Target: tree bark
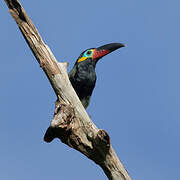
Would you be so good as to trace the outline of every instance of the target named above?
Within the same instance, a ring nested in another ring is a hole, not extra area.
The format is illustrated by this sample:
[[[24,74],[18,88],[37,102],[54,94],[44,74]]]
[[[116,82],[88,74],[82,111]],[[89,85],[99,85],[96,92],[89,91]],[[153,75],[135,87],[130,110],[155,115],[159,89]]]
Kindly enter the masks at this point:
[[[56,100],[54,115],[50,125],[45,134],[44,139],[47,142],[51,142],[55,138],[59,138],[62,142],[75,149],[79,151],[92,160],[102,168],[108,179],[113,180],[131,180],[131,179],[126,170],[118,158],[110,142],[110,138],[108,134],[102,129],[98,129],[90,119],[88,115],[71,85],[68,76],[67,71],[67,67],[68,63],[58,63],[48,46],[44,43],[40,35],[18,0],[4,0],[8,7],[10,13],[16,22],[25,39],[37,60],[41,67],[44,71],[48,78],[55,92],[57,97],[57,102]]]

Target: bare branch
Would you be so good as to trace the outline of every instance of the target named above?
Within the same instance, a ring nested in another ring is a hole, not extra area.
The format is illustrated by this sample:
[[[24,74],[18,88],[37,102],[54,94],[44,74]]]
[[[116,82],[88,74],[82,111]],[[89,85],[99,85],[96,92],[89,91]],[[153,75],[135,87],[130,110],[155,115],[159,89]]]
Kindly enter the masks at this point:
[[[67,63],[58,63],[48,46],[44,43],[40,35],[18,0],[4,0],[8,7],[10,13],[16,22],[24,37],[29,46],[37,60],[47,76],[57,96],[57,101],[55,107],[54,116],[50,126],[47,130],[44,139],[47,142],[51,142],[55,138],[59,138],[62,142],[79,151],[92,160],[101,167],[107,176],[111,180],[132,180],[118,158],[111,145],[109,136],[104,130],[98,129],[90,119],[70,83],[67,72]]]

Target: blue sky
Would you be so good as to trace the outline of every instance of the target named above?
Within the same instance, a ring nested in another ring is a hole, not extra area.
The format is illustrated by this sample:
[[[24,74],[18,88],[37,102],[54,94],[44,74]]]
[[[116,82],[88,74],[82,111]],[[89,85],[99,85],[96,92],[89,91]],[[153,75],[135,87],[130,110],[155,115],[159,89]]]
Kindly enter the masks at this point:
[[[156,179],[160,180],[179,179],[180,162],[180,130],[180,85],[179,81],[180,53],[179,47],[180,37],[180,26],[179,21],[180,17],[179,4],[178,0],[170,1],[155,0],[149,1],[138,0],[130,1],[119,1],[115,0],[107,1],[85,1],[81,0],[73,1],[63,1],[43,2],[34,0],[21,2],[41,34],[44,40],[49,46],[59,61],[68,61],[72,67],[76,59],[84,49],[95,47],[112,42],[122,42],[128,46],[118,50],[103,58],[98,64],[96,70],[98,78],[97,82],[88,112],[97,126],[107,131],[111,137],[112,145],[131,176],[135,180],[149,180]],[[0,47],[1,51],[0,72],[0,112],[1,116],[0,137],[1,146],[0,151],[0,179],[7,180],[14,179],[23,180],[40,179],[47,180],[52,179],[56,180],[85,179],[89,180],[94,179],[102,180],[107,178],[101,169],[91,161],[78,152],[61,143],[58,139],[49,144],[43,142],[43,137],[52,117],[56,98],[54,93],[45,75],[36,61],[14,22],[10,16],[3,0],[0,7],[1,25]]]

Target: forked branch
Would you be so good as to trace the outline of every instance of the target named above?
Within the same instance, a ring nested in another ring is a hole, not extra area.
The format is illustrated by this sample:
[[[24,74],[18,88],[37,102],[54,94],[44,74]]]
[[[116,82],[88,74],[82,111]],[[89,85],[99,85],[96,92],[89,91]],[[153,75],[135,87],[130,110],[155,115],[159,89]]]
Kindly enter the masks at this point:
[[[10,13],[16,22],[24,37],[29,46],[37,60],[47,76],[57,96],[57,100],[56,104],[53,118],[49,128],[46,132],[44,139],[47,142],[51,142],[55,138],[59,138],[62,142],[79,151],[92,160],[101,167],[107,176],[111,180],[132,180],[118,158],[111,145],[109,136],[104,130],[98,129],[90,119],[70,83],[67,72],[67,63],[58,63],[48,46],[44,43],[40,35],[18,0],[4,0],[8,7]]]

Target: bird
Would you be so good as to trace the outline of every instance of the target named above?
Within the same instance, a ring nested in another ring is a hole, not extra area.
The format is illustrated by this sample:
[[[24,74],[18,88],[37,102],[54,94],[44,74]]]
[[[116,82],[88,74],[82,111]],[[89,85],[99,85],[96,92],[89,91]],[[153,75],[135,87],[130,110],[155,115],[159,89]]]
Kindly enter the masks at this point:
[[[97,48],[89,48],[82,52],[76,61],[71,71],[68,73],[69,79],[73,87],[81,102],[85,109],[87,108],[90,102],[91,97],[96,83],[96,74],[95,70],[97,62],[103,57],[112,52],[120,48],[125,47],[125,45],[121,43],[109,43],[111,44],[106,44]]]

